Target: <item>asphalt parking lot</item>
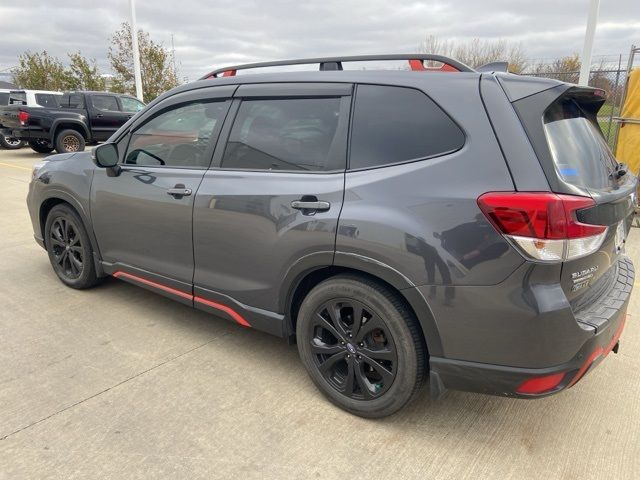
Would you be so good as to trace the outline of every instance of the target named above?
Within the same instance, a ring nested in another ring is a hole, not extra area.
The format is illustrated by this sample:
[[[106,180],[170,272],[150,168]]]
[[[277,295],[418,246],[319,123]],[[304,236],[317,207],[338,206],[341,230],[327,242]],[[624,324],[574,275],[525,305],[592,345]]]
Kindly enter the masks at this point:
[[[43,157],[26,148],[16,152],[0,150],[0,204],[3,229],[0,246],[0,479],[71,478],[290,478],[543,479],[638,478],[640,471],[640,285],[637,281],[619,354],[611,356],[571,390],[547,399],[525,401],[454,392],[435,402],[424,388],[418,400],[395,416],[379,421],[364,420],[347,414],[326,402],[308,379],[294,348],[279,339],[217,319],[113,278],[94,290],[77,291],[64,287],[53,274],[45,252],[34,242],[25,202],[31,165]],[[640,230],[633,229],[628,244],[628,254],[640,261]]]

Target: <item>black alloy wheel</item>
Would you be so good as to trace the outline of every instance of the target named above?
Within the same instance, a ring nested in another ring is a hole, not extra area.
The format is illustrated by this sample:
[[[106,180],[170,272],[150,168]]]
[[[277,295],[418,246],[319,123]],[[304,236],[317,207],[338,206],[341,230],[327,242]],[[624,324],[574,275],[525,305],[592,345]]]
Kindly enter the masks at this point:
[[[57,217],[53,223],[50,232],[49,241],[52,248],[52,252],[57,265],[57,269],[67,278],[71,280],[79,278],[82,274],[84,267],[84,251],[80,237],[77,231],[77,227],[70,219],[63,217]]]
[[[316,312],[313,320],[314,334],[310,341],[315,363],[325,380],[339,392],[348,397],[361,400],[369,400],[384,394],[390,387],[395,379],[398,360],[395,344],[383,320],[369,307],[354,299],[340,298],[324,303]]]
[[[297,314],[296,329],[296,339],[301,360],[314,383],[331,402],[356,415],[371,418],[383,417],[397,412],[414,397],[423,381],[427,367],[427,351],[420,326],[414,314],[399,293],[388,286],[369,277],[345,273],[320,282],[303,299]]]
[[[77,212],[68,204],[62,203],[53,207],[49,213],[45,224],[44,235],[45,243],[49,256],[50,262],[55,272],[61,281],[72,288],[83,289],[94,286],[99,280],[97,276],[93,256],[93,249],[83,223]]]

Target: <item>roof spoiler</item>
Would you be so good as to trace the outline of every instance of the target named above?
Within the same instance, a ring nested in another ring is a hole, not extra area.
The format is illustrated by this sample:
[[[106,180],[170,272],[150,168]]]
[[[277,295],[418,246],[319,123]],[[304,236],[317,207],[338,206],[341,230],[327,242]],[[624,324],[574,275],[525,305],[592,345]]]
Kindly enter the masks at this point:
[[[475,69],[478,72],[486,73],[489,72],[508,72],[508,65],[509,65],[507,61],[498,61],[494,62],[490,62],[483,65]]]
[[[416,53],[410,54],[370,55],[354,56],[311,58],[246,64],[227,67],[215,70],[200,78],[200,80],[231,76],[235,76],[238,70],[279,66],[318,64],[321,71],[332,70],[330,71],[342,70],[342,62],[375,61],[405,60],[409,62],[410,69],[416,71],[429,71],[433,70],[437,71],[460,72],[475,72],[472,68],[458,61],[445,56],[433,54],[423,54]],[[424,61],[442,63],[441,67],[424,67]]]

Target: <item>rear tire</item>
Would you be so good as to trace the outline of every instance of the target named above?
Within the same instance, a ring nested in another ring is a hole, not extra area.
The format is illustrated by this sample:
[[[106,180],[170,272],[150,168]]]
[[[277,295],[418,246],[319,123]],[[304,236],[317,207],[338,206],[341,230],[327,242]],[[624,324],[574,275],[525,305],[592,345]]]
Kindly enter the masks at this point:
[[[45,243],[51,264],[59,279],[68,286],[77,289],[84,289],[89,288],[97,284],[99,280],[97,276],[93,256],[93,251],[88,234],[79,215],[69,206],[65,204],[60,204],[53,207],[47,217],[44,235]]]
[[[55,148],[58,153],[73,153],[83,151],[85,148],[85,139],[79,132],[75,130],[68,129],[60,131],[56,136],[55,141]]]
[[[19,149],[25,146],[25,142],[17,139],[13,137],[0,135],[0,145],[2,148],[14,150],[12,149]]]
[[[35,152],[44,154],[52,152],[54,149],[48,141],[44,140],[33,140],[28,142],[29,145]]]
[[[422,383],[426,367],[426,350],[417,319],[395,292],[383,285],[367,278],[351,275],[341,275],[324,281],[311,290],[302,303],[298,316],[296,336],[300,357],[314,383],[331,402],[355,415],[371,418],[379,418],[395,413],[411,400]]]

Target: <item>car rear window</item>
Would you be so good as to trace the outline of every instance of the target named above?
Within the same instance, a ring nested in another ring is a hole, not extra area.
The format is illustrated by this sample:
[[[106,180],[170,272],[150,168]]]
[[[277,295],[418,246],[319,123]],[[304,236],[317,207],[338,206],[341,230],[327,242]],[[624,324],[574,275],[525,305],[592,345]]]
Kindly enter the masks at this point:
[[[373,85],[358,85],[356,95],[351,142],[350,169],[370,168],[413,160],[417,160],[449,153],[461,148],[464,143],[464,134],[448,115],[426,95],[421,91],[410,88]]]
[[[10,94],[9,101],[9,105],[27,105],[26,93],[22,91],[11,91]]]
[[[609,187],[611,183],[611,173],[615,170],[617,162],[606,142],[597,124],[587,116],[574,99],[566,98],[553,103],[546,111],[544,115],[544,129],[551,154],[559,177],[567,183],[580,187],[597,189]]]

